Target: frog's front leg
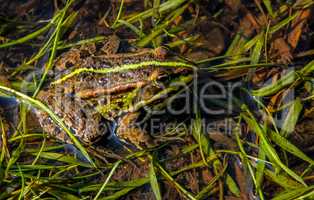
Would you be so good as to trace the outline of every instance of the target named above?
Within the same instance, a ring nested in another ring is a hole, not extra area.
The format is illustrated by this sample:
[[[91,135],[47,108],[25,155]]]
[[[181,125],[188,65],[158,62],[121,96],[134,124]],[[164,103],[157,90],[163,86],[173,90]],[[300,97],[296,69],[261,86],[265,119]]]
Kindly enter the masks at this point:
[[[144,147],[150,147],[154,146],[154,142],[152,137],[147,133],[139,127],[137,126],[136,121],[138,118],[139,114],[138,112],[134,112],[132,113],[128,113],[121,117],[119,121],[118,122],[117,133],[118,137],[127,141],[133,144],[137,147],[139,148]]]

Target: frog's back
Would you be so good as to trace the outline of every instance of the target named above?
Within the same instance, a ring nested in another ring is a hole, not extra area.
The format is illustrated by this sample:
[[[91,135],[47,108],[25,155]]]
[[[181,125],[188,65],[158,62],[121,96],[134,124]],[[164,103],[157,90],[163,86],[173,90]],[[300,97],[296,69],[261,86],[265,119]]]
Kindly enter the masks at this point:
[[[66,125],[72,129],[77,137],[84,142],[89,143],[106,134],[106,123],[115,119],[121,115],[121,113],[127,112],[133,107],[136,102],[146,101],[156,93],[162,90],[164,86],[156,84],[158,80],[169,80],[169,74],[180,74],[180,71],[173,68],[158,66],[154,64],[163,61],[163,59],[155,55],[153,50],[149,49],[145,49],[134,53],[126,53],[103,55],[94,50],[79,49],[73,48],[59,57],[56,62],[54,68],[58,74],[56,80],[63,80],[59,83],[50,85],[44,90],[40,92],[38,98],[43,102],[63,120]],[[46,113],[39,111],[37,115],[44,130],[53,136],[66,142],[70,143],[69,137],[53,123]],[[74,75],[64,79],[64,77],[72,73]],[[110,69],[108,73],[98,73]],[[141,64],[146,63],[144,67]],[[144,92],[140,91],[144,88]]]
[[[99,104],[106,105],[110,102],[123,97],[124,91],[130,90],[140,86],[141,82],[148,80],[151,73],[151,67],[143,70],[136,70],[126,71],[119,73],[102,74],[92,73],[82,73],[68,79],[61,84],[53,85],[49,85],[39,93],[38,98],[44,103],[56,114],[61,118],[68,127],[70,127],[77,137],[82,141],[86,143],[92,142],[103,136],[106,132],[108,120],[97,110],[95,104]],[[96,69],[117,68],[126,64],[138,63],[151,60],[156,59],[151,50],[143,51],[137,53],[105,55],[95,55],[89,51],[73,48],[60,56],[57,60],[54,67],[57,77],[61,77],[71,71],[84,68]],[[38,110],[36,113],[43,130],[53,136],[67,143],[72,143],[67,134],[55,125],[47,113]],[[110,113],[111,118],[107,115],[111,120],[117,116],[120,110],[113,109]],[[105,94],[109,98],[103,98]]]

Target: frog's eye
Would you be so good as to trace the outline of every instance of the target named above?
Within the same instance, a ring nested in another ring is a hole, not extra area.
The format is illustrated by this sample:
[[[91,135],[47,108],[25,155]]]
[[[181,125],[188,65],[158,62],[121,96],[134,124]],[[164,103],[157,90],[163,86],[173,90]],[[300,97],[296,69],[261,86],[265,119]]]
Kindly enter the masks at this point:
[[[74,63],[73,62],[69,62],[69,61],[65,63],[66,70],[67,69],[68,69],[74,66]]]
[[[99,79],[99,83],[104,86],[108,83],[108,78],[106,77],[102,77]]]
[[[127,73],[120,73],[120,77],[122,78],[126,78],[127,77]]]

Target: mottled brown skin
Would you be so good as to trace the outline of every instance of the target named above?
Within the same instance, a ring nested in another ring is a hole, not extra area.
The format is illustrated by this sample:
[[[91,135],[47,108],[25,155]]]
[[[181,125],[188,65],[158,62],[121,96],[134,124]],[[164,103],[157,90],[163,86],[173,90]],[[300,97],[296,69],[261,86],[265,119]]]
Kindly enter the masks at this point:
[[[43,91],[39,93],[38,98],[42,101],[62,119],[67,126],[73,130],[77,137],[83,142],[87,144],[91,142],[95,142],[98,138],[104,134],[105,129],[104,118],[98,113],[95,110],[92,106],[81,100],[77,98],[74,98],[67,94],[62,93],[62,88],[59,94],[55,93],[54,89],[48,89],[47,91]],[[50,133],[48,134],[67,143],[72,143],[70,139],[67,134],[54,124],[47,113],[37,110],[36,114],[39,119],[39,121],[45,132]]]
[[[109,120],[118,122],[117,135],[121,138],[126,140],[138,146],[145,144],[151,144],[152,140],[149,135],[144,133],[133,125],[137,118],[137,110],[132,107],[138,102],[149,99],[156,93],[164,89],[161,85],[171,75],[178,75],[182,74],[182,69],[168,68],[150,66],[150,67],[116,73],[105,74],[87,73],[82,73],[72,77],[57,85],[50,85],[45,89],[39,93],[38,98],[43,102],[62,119],[63,119],[66,125],[72,129],[77,137],[84,143],[89,144],[104,136],[107,132],[105,122]],[[55,70],[62,75],[79,68],[92,68],[94,69],[118,67],[123,64],[134,63],[139,63],[145,61],[160,60],[151,49],[146,49],[133,53],[119,53],[115,54],[102,51],[103,47],[99,50],[93,45],[82,47],[78,49],[72,49],[60,56],[55,65]],[[67,143],[71,143],[69,137],[53,123],[46,113],[37,110],[37,115],[44,130],[51,135]],[[106,42],[105,46],[107,50],[108,47]],[[128,98],[128,102],[124,101]]]

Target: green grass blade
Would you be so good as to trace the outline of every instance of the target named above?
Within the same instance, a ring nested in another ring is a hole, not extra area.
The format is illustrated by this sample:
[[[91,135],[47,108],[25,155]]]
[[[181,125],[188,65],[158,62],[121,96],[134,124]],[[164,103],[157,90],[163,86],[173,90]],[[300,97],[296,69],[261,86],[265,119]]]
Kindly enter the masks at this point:
[[[102,186],[97,193],[93,200],[97,200],[107,185],[113,174],[119,165],[122,161],[120,160],[116,162],[111,170]]]
[[[248,158],[249,158],[248,154],[247,154],[243,145],[240,138],[241,131],[240,133],[241,128],[239,123],[235,133],[235,137],[237,144],[238,147],[240,151],[240,157],[243,164],[242,168],[243,168],[244,173],[248,174],[249,173],[250,173],[252,182],[253,182],[256,187],[256,179],[254,175],[253,168],[251,164],[251,163]]]
[[[159,168],[158,169],[160,172],[165,178],[166,179],[170,182],[183,194],[189,199],[194,200],[196,200],[194,196],[189,192],[183,188],[180,184],[175,181],[171,176],[163,167],[158,164],[157,165],[155,165]]]
[[[256,43],[252,53],[251,56],[251,64],[257,64],[259,62],[261,55],[264,42],[264,34],[261,34]]]
[[[296,199],[305,193],[309,191],[313,191],[314,190],[314,186],[309,186],[311,187],[302,187],[291,190],[287,190],[277,195],[273,198],[271,199],[274,200],[294,200]]]
[[[298,148],[294,145],[288,140],[284,137],[277,133],[272,131],[270,131],[270,136],[271,140],[275,143],[280,147],[286,151],[309,163],[312,165],[314,165],[314,163],[313,159],[312,159],[304,153]]]
[[[145,35],[142,31],[132,24],[127,22],[128,21],[122,20],[121,19],[117,21],[121,24],[122,24],[131,30],[136,34],[140,37],[138,38],[143,38]]]
[[[8,140],[6,131],[4,125],[5,127],[4,123],[4,119],[3,121],[1,114],[0,117],[0,132],[1,137],[0,142],[1,140],[1,145],[0,162],[0,169],[1,167],[3,164],[4,166],[3,161],[4,163],[4,158],[8,155],[9,151],[8,150]],[[1,178],[0,179],[0,184],[1,182]],[[0,174],[1,174],[1,170],[0,170]],[[1,177],[1,175],[0,176]]]
[[[269,33],[272,34],[276,32],[288,24],[299,15],[299,12],[298,12],[294,13],[294,14],[279,22],[275,25],[270,28]]]
[[[185,11],[189,4],[190,3],[188,3],[183,6],[172,12],[163,23],[157,26],[152,30],[151,29],[151,33],[139,41],[137,44],[139,47],[143,47],[149,44],[152,40],[163,32],[165,28],[169,26],[169,24]]]
[[[33,97],[36,97],[42,86],[45,80],[49,70],[51,69],[53,65],[54,59],[56,55],[59,39],[61,35],[61,29],[63,22],[63,18],[64,20],[67,11],[69,7],[73,2],[75,0],[69,0],[64,8],[62,9],[60,17],[57,22],[57,26],[55,31],[54,38],[50,55],[48,61],[49,62],[45,65],[45,69],[44,71],[37,87],[33,95]]]
[[[211,195],[210,191],[215,187],[215,183],[219,180],[220,176],[219,175],[215,175],[217,176],[213,177],[207,185],[207,186],[202,189],[195,197],[195,199],[200,200],[204,199],[210,196]]]
[[[29,65],[36,61],[46,53],[49,49],[49,48],[53,42],[54,39],[57,33],[56,29],[50,36],[50,37],[48,40],[40,49],[30,60],[25,63],[27,65]],[[62,33],[66,32],[77,16],[78,13],[76,12],[72,12],[70,16],[66,18],[62,24]],[[61,49],[59,48],[57,47],[57,49]],[[61,18],[60,20],[62,21]]]
[[[90,168],[91,166],[91,165],[87,163],[79,162],[75,157],[68,155],[67,155],[63,153],[45,152],[41,152],[41,154],[39,154],[40,157],[52,160],[63,162],[70,164],[78,165],[84,167]],[[38,153],[32,153],[33,155],[38,156]]]
[[[136,188],[141,186],[149,182],[149,179],[147,178],[141,178],[136,180],[130,181],[128,182],[132,185],[127,186],[111,195],[103,198],[99,198],[102,200],[113,200],[118,199],[125,195]],[[117,184],[119,184],[118,182]]]
[[[55,23],[55,20],[59,17],[55,16],[48,24],[36,31],[23,37],[16,40],[11,41],[6,43],[0,44],[0,49],[2,48],[6,48],[12,46],[24,43],[34,38],[35,38],[40,35],[49,30],[51,26]]]
[[[287,137],[294,131],[295,127],[296,124],[298,120],[300,115],[303,108],[303,105],[300,98],[296,98],[293,102],[290,108],[286,118],[285,119],[281,129],[280,135],[284,136],[282,137]]]
[[[254,47],[255,44],[256,46],[256,44],[263,36],[263,32],[262,32],[258,34],[251,39],[245,42],[245,43],[241,49],[242,49],[241,52],[245,52],[248,51]]]
[[[243,113],[242,112],[242,116],[245,120],[249,126],[252,131],[253,129],[255,133],[260,137],[263,144],[264,145],[261,145],[265,152],[267,156],[268,157],[273,161],[283,170],[292,177],[299,182],[306,186],[306,185],[302,178],[298,175],[292,170],[284,164],[283,164],[274,148],[269,142],[264,131],[263,130],[260,126],[259,124],[252,115],[245,107],[244,110],[246,110],[248,112],[249,116],[248,116]]]
[[[271,84],[259,89],[251,91],[254,96],[269,96],[274,94],[284,88],[291,84],[296,80],[296,76],[295,71],[291,71],[283,77],[274,83]]]
[[[239,33],[237,33],[233,39],[231,43],[226,51],[225,56],[227,57],[231,56],[238,55],[238,51],[237,53],[238,48],[236,47],[238,47],[241,40],[241,34]]]
[[[99,199],[101,200],[116,200],[127,194],[131,191],[135,189],[136,188],[127,188],[129,187],[125,188],[109,196],[102,198]]]
[[[150,183],[155,196],[156,200],[162,200],[161,194],[158,181],[157,177],[155,172],[153,159],[152,159],[150,164],[149,173]]]
[[[18,165],[18,167],[21,179],[21,185],[20,194],[18,198],[18,200],[20,200],[24,198],[24,192],[25,186],[25,182],[24,178],[23,173],[20,168]]]
[[[294,189],[300,187],[304,187],[298,182],[297,182],[284,173],[279,173],[273,172],[273,171],[266,168],[265,168],[264,172],[265,176],[269,180],[273,182],[286,189]]]
[[[67,192],[63,192],[58,189],[52,189],[46,192],[52,195],[57,199],[68,200],[80,200],[80,198],[72,194]]]
[[[115,26],[120,19],[122,13],[124,2],[124,0],[121,0],[120,6],[119,9],[118,14],[112,26],[111,27],[111,28],[115,27]]]
[[[204,163],[206,164],[206,157],[210,155],[210,143],[208,138],[203,134],[202,129],[202,122],[199,113],[198,113],[196,118],[197,119],[193,120],[192,129],[192,133],[193,137],[197,142],[199,146],[200,152]]]
[[[11,167],[12,167],[12,165],[16,163],[16,162],[19,158],[21,154],[24,150],[25,146],[25,144],[23,140],[21,140],[18,147],[15,149],[14,150],[11,157],[8,162],[5,170],[5,177],[7,177]]]
[[[74,135],[59,117],[53,112],[45,105],[41,102],[13,89],[3,86],[0,85],[0,91],[2,91],[9,94],[14,96],[18,99],[32,106],[45,112],[50,116],[54,123],[56,123],[60,128],[66,132],[75,145],[81,152],[90,163],[95,167],[97,167],[96,166],[92,159],[88,154],[86,150]]]
[[[275,16],[272,8],[271,1],[269,0],[263,0],[263,2],[267,10],[270,15],[270,16],[274,18],[274,16]]]
[[[33,160],[32,165],[35,165],[39,158],[41,153],[42,153],[43,150],[45,146],[46,142],[46,138],[44,138],[42,143],[41,147],[37,153],[36,151],[37,154],[35,159]]]
[[[251,91],[254,96],[267,96],[272,95],[286,87],[290,85],[301,78],[308,76],[314,69],[314,61],[312,61],[309,63],[304,67],[300,70],[294,71],[292,71],[288,73],[283,77],[276,82],[259,89]]]
[[[160,5],[158,11],[158,13],[163,14],[166,12],[172,11],[172,10],[177,8],[182,4],[188,0],[168,0]],[[133,23],[139,20],[139,19],[143,20],[149,17],[152,17],[156,12],[154,8],[152,8],[145,11],[131,17],[127,19],[123,19],[129,23]],[[119,23],[118,23],[111,27],[115,29],[121,26],[123,25]]]
[[[237,197],[240,197],[240,194],[241,192],[238,186],[232,177],[228,174],[227,174],[225,179],[226,183],[226,184],[228,187],[228,188],[232,194],[233,194]]]
[[[106,185],[108,186],[104,188],[104,191],[115,190],[121,190],[125,188],[131,188],[133,189],[141,186],[144,184],[149,183],[149,178],[141,178],[137,179],[128,181],[110,182]],[[82,193],[86,193],[93,192],[99,190],[102,186],[104,184],[95,184],[91,185],[87,185],[80,187],[79,192]]]
[[[38,164],[34,165],[19,165],[22,171],[26,171],[39,170],[47,170],[52,169],[65,168],[66,166],[67,165],[63,166],[59,166],[49,165],[43,165]],[[12,170],[15,170],[14,166],[13,168],[12,166]]]
[[[309,191],[304,192],[307,194],[303,194],[303,195],[298,197],[296,200],[305,200],[303,199],[313,200],[314,198],[314,189],[313,188]]]
[[[258,157],[259,160],[257,161],[256,170],[256,186],[257,190],[260,190],[263,182],[264,172],[265,168],[265,164],[264,160],[266,159],[265,151],[261,148],[259,148],[259,152]]]

